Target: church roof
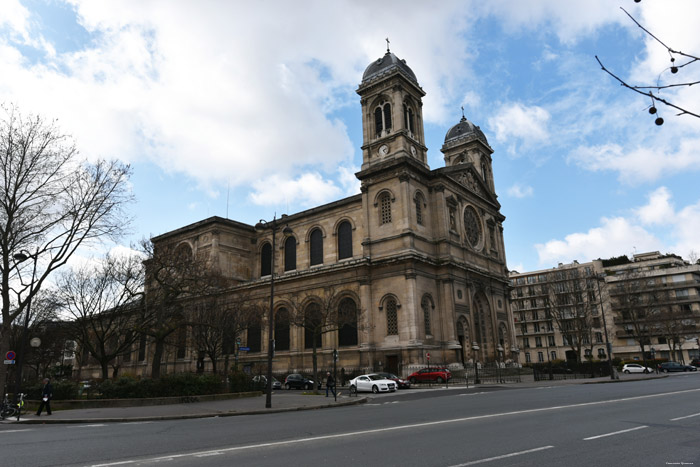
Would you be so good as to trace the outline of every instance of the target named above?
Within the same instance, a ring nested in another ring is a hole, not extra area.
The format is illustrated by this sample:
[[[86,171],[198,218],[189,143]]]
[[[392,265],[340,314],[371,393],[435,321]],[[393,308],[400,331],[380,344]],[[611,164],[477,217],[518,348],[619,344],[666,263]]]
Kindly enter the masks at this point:
[[[444,142],[445,144],[460,139],[471,138],[469,139],[478,138],[488,145],[487,139],[481,129],[468,120],[463,116],[458,124],[454,125],[447,133]]]
[[[366,69],[363,75],[362,82],[363,84],[373,79],[393,71],[397,70],[417,85],[418,83],[416,76],[409,66],[407,65],[405,60],[399,58],[394,54],[388,51],[385,55],[371,63]]]

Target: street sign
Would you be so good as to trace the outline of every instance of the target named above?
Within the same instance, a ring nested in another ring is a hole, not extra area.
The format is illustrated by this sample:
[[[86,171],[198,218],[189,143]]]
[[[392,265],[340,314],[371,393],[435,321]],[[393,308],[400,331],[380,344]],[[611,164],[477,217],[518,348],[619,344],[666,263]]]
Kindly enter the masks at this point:
[[[250,347],[244,347],[242,346],[238,348],[240,349],[238,350],[243,351],[250,351]]]
[[[14,351],[8,351],[6,354],[5,359],[8,360],[15,360],[16,356],[16,355]]]
[[[427,353],[426,355],[428,362],[430,359],[430,353]]]
[[[15,360],[4,360],[4,364],[15,364]]]

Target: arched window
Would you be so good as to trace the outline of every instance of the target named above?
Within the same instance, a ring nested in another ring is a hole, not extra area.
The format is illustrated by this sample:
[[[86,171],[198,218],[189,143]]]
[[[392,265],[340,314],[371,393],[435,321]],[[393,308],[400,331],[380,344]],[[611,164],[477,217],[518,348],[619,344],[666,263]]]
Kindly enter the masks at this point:
[[[261,327],[259,323],[255,322],[250,324],[247,330],[247,339],[246,345],[250,348],[249,352],[261,352]]]
[[[287,271],[296,270],[296,241],[295,237],[291,236],[285,240],[284,248],[285,252],[284,256],[285,262],[284,270]]]
[[[275,349],[279,351],[288,351],[290,348],[290,335],[289,314],[286,308],[280,308],[276,313],[274,327]]]
[[[386,309],[387,331],[387,335],[398,335],[398,326],[397,305],[397,301],[393,298],[389,298],[386,302]]]
[[[188,262],[192,260],[193,255],[192,248],[186,243],[182,243],[176,247],[174,254],[178,261]]]
[[[271,275],[271,271],[272,249],[270,243],[266,243],[262,246],[260,255],[261,273],[261,277]]]
[[[314,229],[310,236],[310,265],[314,265],[323,264],[323,235],[321,229]]]
[[[354,346],[358,344],[357,313],[357,307],[353,299],[345,298],[340,303],[338,309],[338,323],[339,327],[338,336],[338,340],[339,346]]]
[[[424,296],[421,303],[421,307],[423,312],[425,335],[428,336],[432,335],[431,328],[431,316],[432,302],[428,296]]]
[[[412,108],[405,104],[403,105],[404,117],[404,123],[405,129],[409,130],[411,134],[414,133],[414,116]]]
[[[305,349],[310,349],[314,348],[314,339],[316,344],[315,346],[317,349],[321,347],[321,313],[319,305],[315,303],[311,303],[305,310],[304,317],[304,341]]]
[[[416,219],[418,225],[423,225],[423,205],[425,204],[422,193],[416,193],[414,200],[415,203]]]
[[[387,102],[382,102],[376,107],[374,112],[376,137],[380,137],[387,133],[392,127],[391,109],[391,105]]]
[[[379,202],[379,206],[380,224],[387,224],[392,222],[391,214],[391,198],[389,193],[385,192],[380,196]]]
[[[482,159],[481,165],[482,177],[485,182],[488,181],[488,168],[486,163]]]
[[[349,221],[342,221],[338,227],[338,259],[350,258],[353,256],[352,245],[352,227]]]

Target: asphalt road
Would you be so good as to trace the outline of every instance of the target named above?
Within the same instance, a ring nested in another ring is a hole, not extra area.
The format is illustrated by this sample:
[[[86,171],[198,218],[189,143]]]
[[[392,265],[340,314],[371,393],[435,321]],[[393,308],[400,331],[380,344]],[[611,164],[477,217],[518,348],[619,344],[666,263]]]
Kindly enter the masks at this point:
[[[502,466],[635,466],[700,465],[700,373],[674,375],[663,379],[611,384],[586,384],[531,388],[460,388],[409,391],[374,396],[368,404],[330,409],[264,415],[123,424],[61,425],[31,426],[7,425],[0,427],[0,466],[110,465],[227,466],[430,466],[451,467],[475,465]]]

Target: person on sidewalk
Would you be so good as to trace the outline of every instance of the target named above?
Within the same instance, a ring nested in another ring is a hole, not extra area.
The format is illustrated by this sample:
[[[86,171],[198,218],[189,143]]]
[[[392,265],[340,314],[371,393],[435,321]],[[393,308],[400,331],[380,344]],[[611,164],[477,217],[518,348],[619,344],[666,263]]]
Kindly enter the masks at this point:
[[[42,391],[42,400],[37,411],[36,416],[40,416],[40,415],[45,406],[47,415],[52,415],[50,404],[50,401],[52,397],[53,388],[48,377],[43,380],[44,384]]]
[[[335,385],[335,381],[333,377],[330,372],[327,372],[326,389],[326,397],[330,396],[329,395],[329,390],[331,391],[334,397],[336,397]]]

